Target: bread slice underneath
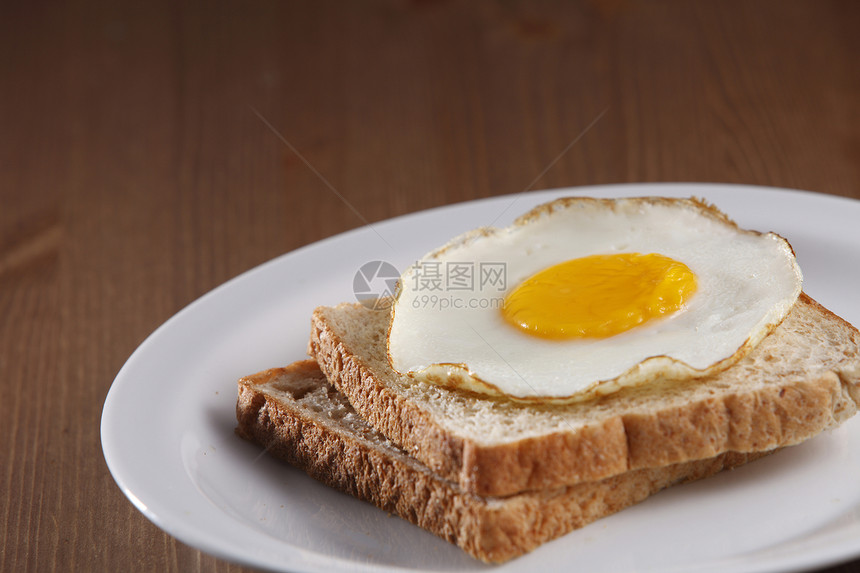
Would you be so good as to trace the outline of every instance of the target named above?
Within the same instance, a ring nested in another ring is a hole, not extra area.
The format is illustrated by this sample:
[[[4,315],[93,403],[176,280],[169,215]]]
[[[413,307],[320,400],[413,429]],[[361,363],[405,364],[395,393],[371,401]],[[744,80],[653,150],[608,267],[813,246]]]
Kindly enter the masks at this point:
[[[496,563],[505,561],[530,551],[547,541],[632,505],[673,484],[707,477],[764,455],[727,452],[712,458],[667,466],[662,468],[631,471],[603,480],[500,498],[482,497],[467,493],[455,483],[438,475],[400,449],[371,427],[356,413],[344,396],[331,386],[315,361],[307,360],[285,367],[265,371],[240,379],[237,407],[237,434],[266,448],[269,452],[300,468],[316,479],[403,518],[458,546],[482,561]]]
[[[525,405],[505,400],[483,398],[411,380],[392,371],[387,360],[386,343],[389,314],[353,304],[317,308],[313,314],[309,350],[331,382],[372,426],[441,476],[457,483],[464,491],[489,497],[593,481],[641,468],[653,468],[716,456],[724,452],[758,452],[799,443],[855,414],[860,397],[860,333],[854,328],[803,293],[786,319],[745,358],[721,374],[685,382],[656,382],[587,402],[560,406]]]

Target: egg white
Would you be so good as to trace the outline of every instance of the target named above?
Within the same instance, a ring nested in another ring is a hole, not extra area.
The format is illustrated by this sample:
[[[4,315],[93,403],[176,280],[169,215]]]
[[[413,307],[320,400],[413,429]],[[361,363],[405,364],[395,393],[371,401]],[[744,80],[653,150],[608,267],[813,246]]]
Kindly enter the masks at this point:
[[[779,235],[741,230],[722,213],[700,201],[656,198],[617,199],[565,198],[536,208],[505,229],[484,228],[465,234],[418,261],[403,274],[392,314],[388,340],[389,359],[394,370],[419,380],[480,393],[526,400],[581,400],[661,378],[680,379],[702,376],[725,369],[745,355],[787,315],[801,291],[802,277],[789,243]],[[507,293],[529,276],[552,265],[583,256],[626,252],[658,253],[685,263],[697,277],[698,289],[685,308],[667,317],[653,320],[621,334],[600,339],[548,340],[528,335],[504,321],[500,306]],[[472,287],[464,280],[450,281],[449,268],[472,269]],[[504,268],[503,282],[481,274],[481,270]]]

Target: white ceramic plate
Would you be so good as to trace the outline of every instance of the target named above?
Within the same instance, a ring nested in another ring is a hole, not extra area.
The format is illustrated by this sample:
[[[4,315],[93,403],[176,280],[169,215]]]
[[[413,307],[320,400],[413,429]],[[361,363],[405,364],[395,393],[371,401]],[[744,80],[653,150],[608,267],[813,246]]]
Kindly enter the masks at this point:
[[[353,279],[360,266],[372,260],[388,261],[399,270],[460,232],[482,225],[504,225],[536,204],[564,195],[624,196],[639,195],[700,196],[714,203],[744,227],[778,232],[789,239],[798,255],[808,293],[852,323],[860,325],[860,202],[812,193],[735,185],[652,184],[588,187],[519,194],[453,205],[381,222],[321,241],[280,257],[237,277],[188,306],[153,333],[132,355],[116,377],[104,405],[101,434],[105,459],[121,490],[147,518],[176,538],[207,553],[255,567],[293,571],[420,571],[480,570],[486,568],[453,546],[400,519],[323,486],[233,435],[236,381],[240,376],[304,358],[310,314],[314,306],[354,300]],[[798,570],[822,566],[860,556],[860,417],[837,430],[730,473],[664,491],[641,504],[558,539],[497,569],[508,571],[558,570],[575,565],[577,570],[595,572],[745,571]]]

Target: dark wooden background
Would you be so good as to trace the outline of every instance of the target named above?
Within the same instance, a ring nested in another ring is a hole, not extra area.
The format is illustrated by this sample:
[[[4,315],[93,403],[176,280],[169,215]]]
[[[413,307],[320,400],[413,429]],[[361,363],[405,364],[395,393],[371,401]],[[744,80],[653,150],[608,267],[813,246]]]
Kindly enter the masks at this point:
[[[123,496],[108,474],[99,442],[100,413],[108,388],[125,360],[145,337],[180,308],[224,281],[274,256],[365,223],[448,203],[532,189],[604,183],[663,181],[727,182],[789,187],[860,199],[860,3],[851,0],[665,1],[327,1],[317,2],[5,2],[0,9],[0,406],[0,569],[7,571],[238,571],[242,569],[184,546],[149,523]],[[860,571],[860,560],[831,571]]]

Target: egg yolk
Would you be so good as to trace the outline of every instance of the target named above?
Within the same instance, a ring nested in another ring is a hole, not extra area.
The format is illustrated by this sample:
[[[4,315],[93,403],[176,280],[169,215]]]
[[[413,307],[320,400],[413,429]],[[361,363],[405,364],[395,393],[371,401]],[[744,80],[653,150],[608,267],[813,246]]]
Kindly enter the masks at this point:
[[[622,253],[606,255],[594,255],[570,260],[554,265],[531,276],[510,292],[505,299],[502,311],[507,321],[527,333],[548,339],[603,338],[621,333],[646,322],[679,310],[697,290],[696,275],[683,263],[659,254]]]

